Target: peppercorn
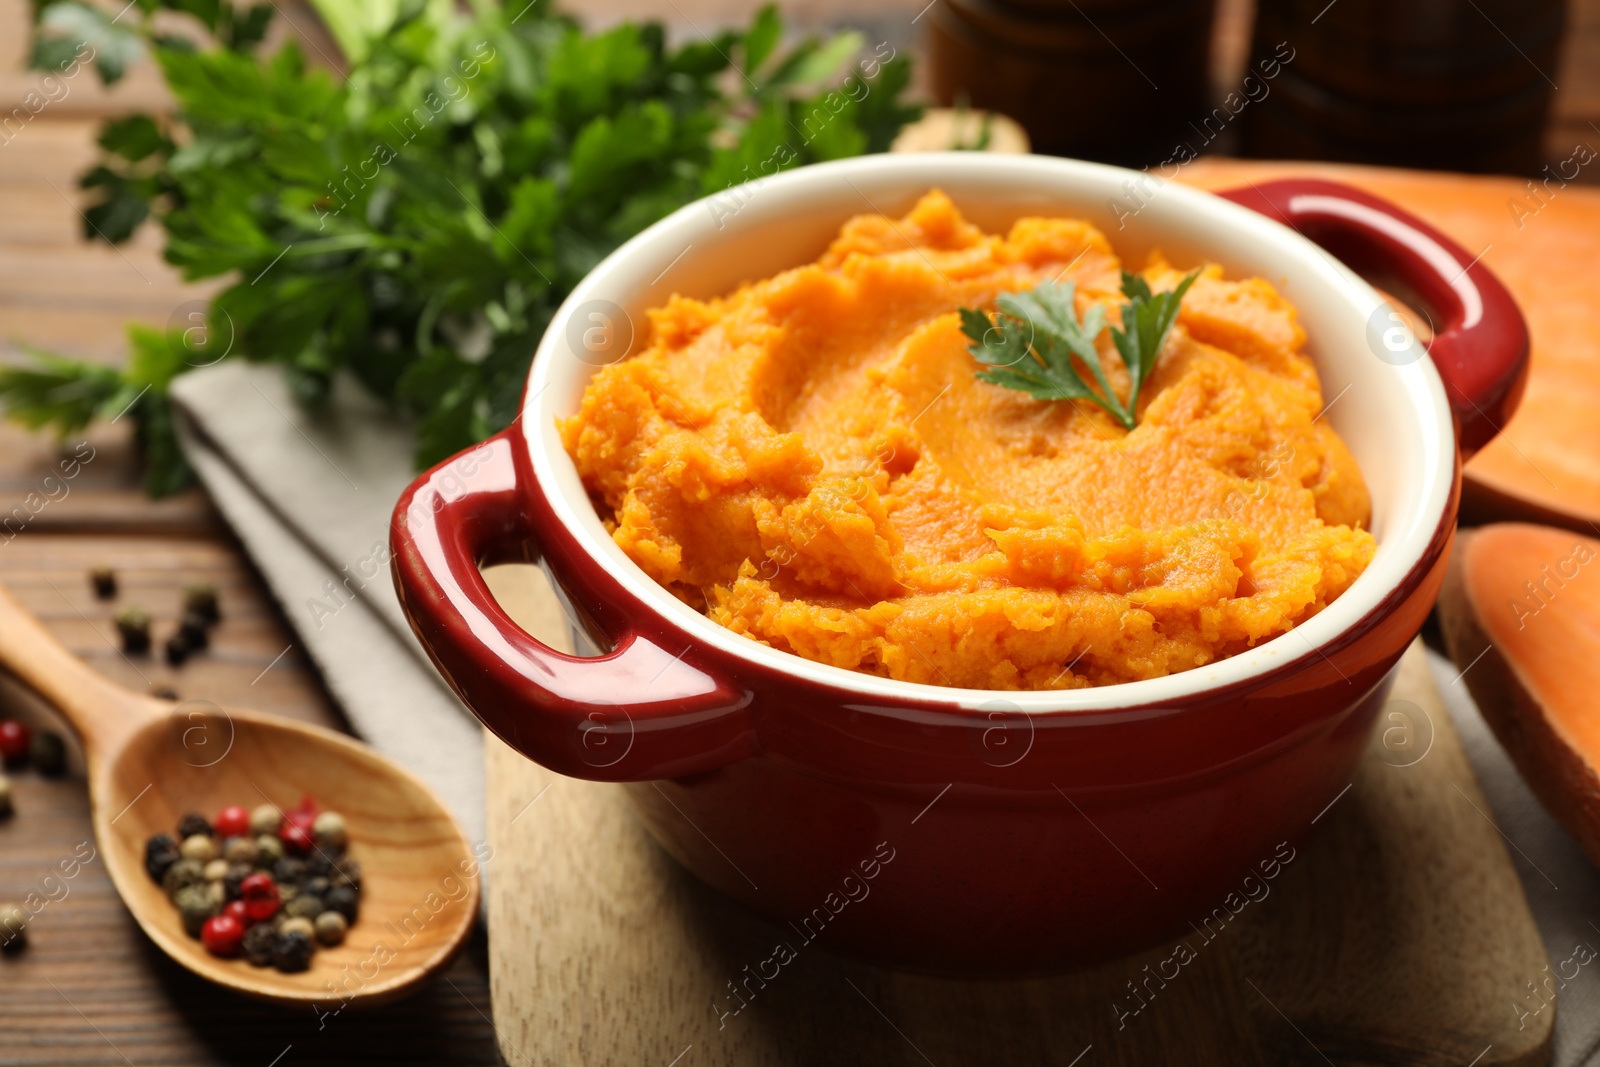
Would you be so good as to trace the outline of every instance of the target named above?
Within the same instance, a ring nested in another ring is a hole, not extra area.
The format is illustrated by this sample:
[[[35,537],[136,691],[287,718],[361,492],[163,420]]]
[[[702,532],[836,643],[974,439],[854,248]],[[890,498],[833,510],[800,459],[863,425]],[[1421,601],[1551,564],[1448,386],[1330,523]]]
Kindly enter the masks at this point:
[[[184,858],[196,860],[204,864],[218,857],[218,851],[215,839],[209,835],[197,833],[184,838],[180,845],[180,850]]]
[[[31,733],[27,726],[15,720],[0,720],[0,759],[7,765],[14,765],[26,762],[29,753]]]
[[[338,812],[326,811],[316,817],[313,824],[313,837],[318,845],[328,850],[342,850],[347,844],[347,830],[344,818]]]
[[[245,901],[247,913],[252,919],[258,922],[272,918],[278,911],[280,906],[280,896],[277,885],[263,872],[254,872],[241,881],[240,890],[241,898]]]
[[[188,657],[190,649],[181,632],[170,637],[163,646],[165,660],[170,667],[180,667]]]
[[[278,930],[280,934],[292,932],[302,932],[308,937],[314,937],[314,924],[311,919],[301,916],[283,917],[278,924]]]
[[[340,858],[330,877],[333,885],[353,887],[359,893],[362,883],[362,871],[359,862],[348,856]]]
[[[291,917],[313,919],[319,914],[327,910],[321,898],[307,892],[301,891],[285,904],[284,909],[285,914]]]
[[[150,624],[151,620],[149,614],[141,608],[134,606],[128,606],[121,609],[114,615],[113,620],[121,638],[123,651],[130,655],[141,655],[147,653],[151,646]]]
[[[208,882],[221,882],[226,876],[229,869],[228,861],[219,857],[206,862],[203,869],[204,878]]]
[[[280,930],[273,947],[272,963],[280,972],[291,973],[304,971],[309,968],[314,949],[311,937],[301,930],[294,929],[286,932]]]
[[[181,853],[176,842],[170,834],[158,833],[147,841],[145,849],[145,865],[147,872],[155,882],[160,883],[170,867],[181,859]]]
[[[201,929],[200,936],[204,947],[213,955],[225,958],[238,956],[246,930],[245,925],[230,915],[220,914],[206,920]]]
[[[118,587],[116,573],[111,567],[102,565],[93,568],[89,573],[90,583],[96,597],[101,600],[113,599],[117,595]]]
[[[224,905],[221,914],[231,916],[241,923],[247,929],[256,924],[249,917],[245,903],[238,899],[233,899]]]
[[[177,633],[189,650],[198,651],[206,649],[209,644],[208,624],[204,619],[192,613],[186,613],[180,621]]]
[[[314,876],[307,879],[300,888],[303,893],[318,897],[324,897],[331,887],[331,883],[328,878],[320,876]]]
[[[314,841],[309,827],[302,822],[286,819],[279,831],[279,837],[287,851],[302,854],[308,852],[312,848]]]
[[[185,613],[194,615],[208,625],[220,620],[217,592],[215,586],[207,582],[194,582],[184,587],[182,605]]]
[[[240,805],[229,805],[220,811],[213,823],[213,830],[216,835],[223,838],[238,837],[249,834],[249,812]]]
[[[282,814],[276,806],[271,804],[264,804],[256,807],[249,813],[249,826],[251,833],[258,836],[265,835],[276,835],[282,823]]]
[[[324,903],[327,909],[339,912],[352,924],[356,921],[359,909],[359,893],[355,888],[348,886],[337,886],[329,890],[324,899]]]
[[[29,758],[34,767],[42,774],[48,777],[58,777],[65,773],[66,767],[66,748],[61,736],[53,732],[40,730],[34,733],[29,750]]]
[[[348,929],[348,921],[341,913],[329,910],[321,913],[314,919],[314,928],[317,939],[322,945],[333,946],[341,944],[345,939]]]
[[[223,881],[224,888],[227,899],[236,900],[242,896],[242,887],[244,879],[248,878],[255,871],[250,864],[242,863],[236,863],[230,865]]]
[[[220,911],[227,901],[225,889],[221,881],[209,881],[202,884],[208,898],[212,903],[216,911]]]
[[[27,937],[26,929],[29,917],[24,908],[19,905],[11,903],[0,904],[0,951],[17,952],[26,947]]]
[[[10,817],[14,810],[12,787],[9,779],[0,774],[0,818]]]
[[[179,859],[168,867],[162,877],[162,886],[167,895],[175,899],[178,892],[187,887],[204,883],[203,864],[191,859]]]
[[[308,873],[315,877],[327,877],[331,875],[336,861],[336,855],[323,848],[317,848],[306,855],[305,860]]]
[[[220,905],[213,898],[206,887],[202,885],[189,885],[181,889],[173,898],[185,930],[192,937],[198,937],[205,922],[220,911]]]
[[[191,812],[183,815],[180,819],[177,826],[177,836],[180,841],[189,837],[197,835],[211,835],[212,831],[210,823],[202,816],[196,813]]]
[[[270,966],[279,932],[269,923],[259,923],[249,927],[242,942],[242,954],[253,965],[260,967]]]
[[[180,700],[180,695],[174,688],[163,686],[153,690],[153,695],[159,698],[174,701]]]
[[[272,870],[272,877],[276,882],[290,884],[299,884],[307,878],[307,869],[305,861],[292,856],[285,856],[274,863]]]
[[[227,837],[223,842],[222,855],[231,863],[241,863],[253,865],[259,860],[259,849],[255,841],[247,836]]]
[[[258,852],[257,864],[269,869],[278,861],[284,858],[284,850],[281,842],[276,836],[268,834],[262,834],[254,839]]]

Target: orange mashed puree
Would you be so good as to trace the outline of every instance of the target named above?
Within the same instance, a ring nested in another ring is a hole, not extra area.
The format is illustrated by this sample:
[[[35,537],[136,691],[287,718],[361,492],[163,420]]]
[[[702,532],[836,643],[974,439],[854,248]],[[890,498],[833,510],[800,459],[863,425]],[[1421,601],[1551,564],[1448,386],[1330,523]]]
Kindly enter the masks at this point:
[[[1228,280],[1208,265],[1188,292],[1158,365],[1138,398],[1138,426],[1129,433],[1092,402],[1045,401],[979,380],[956,311],[1053,278],[1077,283],[1079,313],[1098,300],[1118,322],[1121,264],[1104,235],[1079,219],[1021,218],[1004,237],[982,233],[936,190],[898,221],[870,214],[849,220],[821,259],[708,301],[675,297],[651,314],[646,347],[595,375],[576,414],[559,425],[566,445],[618,545],[654,579],[731,631],[818,662],[913,682],[987,689],[1072,688],[1150,678],[1201,666],[1287,631],[1337,598],[1372,560],[1368,491],[1350,452],[1320,415],[1325,400],[1294,308],[1264,279]],[[1123,398],[1130,382],[1106,330],[1097,340],[1103,368]],[[1154,290],[1172,289],[1183,276],[1156,254],[1142,271]]]

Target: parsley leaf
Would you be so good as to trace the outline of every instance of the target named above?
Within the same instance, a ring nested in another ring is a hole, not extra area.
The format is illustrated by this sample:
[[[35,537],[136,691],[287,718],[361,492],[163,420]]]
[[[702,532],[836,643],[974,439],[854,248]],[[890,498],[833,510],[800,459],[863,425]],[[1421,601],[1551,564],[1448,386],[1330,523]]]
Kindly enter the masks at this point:
[[[1200,272],[1191,272],[1174,290],[1153,294],[1142,276],[1122,272],[1122,291],[1129,301],[1121,306],[1122,328],[1111,327],[1112,340],[1131,377],[1127,402],[1120,400],[1105,375],[1095,340],[1106,327],[1105,308],[1094,303],[1080,321],[1076,309],[1074,283],[1043,282],[1030,291],[1001,293],[996,301],[997,315],[967,307],[959,308],[962,333],[973,342],[967,350],[990,369],[976,372],[975,377],[988,383],[1025,392],[1040,400],[1089,400],[1101,406],[1127,430],[1135,428],[1138,395],[1158,360],[1180,308],[1182,298]],[[1087,369],[1092,380],[1086,380],[1079,367]]]

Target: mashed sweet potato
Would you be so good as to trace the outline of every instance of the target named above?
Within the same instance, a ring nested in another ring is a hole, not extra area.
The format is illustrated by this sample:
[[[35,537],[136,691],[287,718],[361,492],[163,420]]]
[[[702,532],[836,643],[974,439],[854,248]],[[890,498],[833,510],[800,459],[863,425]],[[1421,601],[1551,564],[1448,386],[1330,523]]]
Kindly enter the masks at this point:
[[[1048,401],[979,381],[956,315],[958,306],[991,306],[996,294],[1055,279],[1077,283],[1079,311],[1098,300],[1117,322],[1121,264],[1104,236],[1082,220],[1026,217],[1003,236],[983,234],[935,190],[901,220],[866,215],[849,221],[821,259],[711,301],[676,298],[652,313],[643,351],[596,374],[576,415],[560,423],[565,443],[618,545],[651,576],[725,628],[822,663],[922,683],[989,689],[1071,688],[1148,678],[1199,667],[1293,628],[1340,595],[1372,559],[1368,494],[1354,459],[1320,414],[1325,400],[1293,307],[1264,279],[1228,280],[1208,265],[1189,291],[1158,366],[1138,398],[1139,425],[1129,433],[1093,403]],[[1098,340],[1104,368],[1122,397],[1129,381],[1106,331]],[[1142,271],[1155,290],[1172,289],[1183,275],[1155,256]]]

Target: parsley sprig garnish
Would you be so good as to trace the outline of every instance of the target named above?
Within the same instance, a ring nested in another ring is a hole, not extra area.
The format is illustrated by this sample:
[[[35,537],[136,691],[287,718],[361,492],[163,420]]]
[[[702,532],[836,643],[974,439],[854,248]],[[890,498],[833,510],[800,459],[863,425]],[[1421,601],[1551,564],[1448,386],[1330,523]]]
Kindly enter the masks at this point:
[[[992,318],[983,310],[961,307],[962,333],[974,342],[968,352],[991,369],[976,372],[976,377],[989,383],[1023,391],[1040,400],[1090,400],[1108,411],[1125,429],[1132,430],[1137,422],[1135,411],[1139,393],[1154,368],[1176,318],[1184,294],[1200,272],[1189,273],[1175,289],[1154,295],[1143,277],[1122,272],[1122,292],[1129,300],[1121,306],[1122,327],[1111,327],[1112,340],[1131,378],[1127,403],[1120,400],[1105,376],[1094,341],[1106,326],[1105,308],[1095,303],[1080,320],[1075,307],[1076,286],[1072,283],[1045,282],[1028,291],[1002,293],[996,300],[997,314]],[[1079,371],[1080,364],[1090,372],[1093,385]]]

